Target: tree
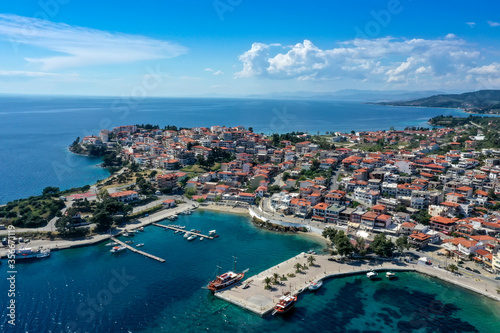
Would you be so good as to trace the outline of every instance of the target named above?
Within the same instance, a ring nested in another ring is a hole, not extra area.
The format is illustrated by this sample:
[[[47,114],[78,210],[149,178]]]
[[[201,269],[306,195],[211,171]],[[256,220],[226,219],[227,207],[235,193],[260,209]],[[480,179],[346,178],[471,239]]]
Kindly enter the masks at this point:
[[[300,273],[301,271],[302,265],[300,263],[296,263],[294,266],[295,270],[296,268],[296,273]]]
[[[342,231],[338,231],[334,238],[334,243],[339,255],[343,256],[347,256],[351,254],[354,250],[354,248],[350,242],[350,241],[347,235]]]
[[[290,174],[288,172],[284,172],[282,178],[283,181],[285,181],[289,179],[290,178]]]
[[[96,224],[96,229],[98,232],[102,232],[106,231],[110,229],[113,223],[113,220],[110,215],[105,212],[101,211],[100,211],[92,217],[91,221]]]
[[[334,239],[338,232],[339,231],[333,228],[327,227],[329,228],[325,228],[322,233],[322,236],[327,239],[331,241],[330,242],[334,243]]]
[[[366,243],[364,238],[363,237],[359,237],[356,241],[356,244],[354,248],[355,252],[362,256],[366,255]]]
[[[449,264],[451,265],[447,265],[449,266],[447,267],[450,272],[454,273],[458,271],[458,267],[455,265],[453,264]]]
[[[393,255],[392,254],[395,246],[393,242],[389,239],[387,238],[385,234],[380,234],[376,235],[373,241],[370,245],[370,249],[375,253],[380,256],[388,257]]]
[[[54,187],[50,186],[49,187],[45,187],[42,192],[42,195],[45,196],[53,196],[59,194],[60,190],[58,187]]]
[[[422,209],[424,210],[420,210],[412,216],[414,220],[421,224],[428,225],[431,217],[432,217],[427,211],[427,210]]]
[[[396,239],[396,244],[395,244],[400,253],[403,253],[406,248],[407,251],[410,247],[410,243],[408,241],[408,237],[404,235]]]
[[[308,260],[309,266],[313,266],[315,261],[316,261],[315,257],[311,255],[312,256],[309,256],[307,260]]]
[[[270,284],[272,281],[273,280],[269,277],[266,277],[263,282],[265,283],[265,289],[270,289]]]
[[[102,191],[101,189],[97,195],[97,199],[101,200],[102,201],[103,201],[108,198],[109,198],[109,194],[107,190],[106,189],[102,189]]]
[[[280,277],[278,273],[274,273],[273,276],[273,284],[279,284],[279,279]]]

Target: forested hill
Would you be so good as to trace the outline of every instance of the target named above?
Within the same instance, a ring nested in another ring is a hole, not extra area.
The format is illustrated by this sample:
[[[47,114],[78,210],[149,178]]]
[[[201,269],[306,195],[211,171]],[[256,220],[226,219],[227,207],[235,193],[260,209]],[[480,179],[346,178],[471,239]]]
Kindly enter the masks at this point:
[[[382,102],[376,104],[399,106],[412,106],[431,107],[454,108],[462,108],[469,112],[495,114],[500,114],[500,90],[480,90],[480,91],[457,94],[442,94],[424,98],[408,101]]]

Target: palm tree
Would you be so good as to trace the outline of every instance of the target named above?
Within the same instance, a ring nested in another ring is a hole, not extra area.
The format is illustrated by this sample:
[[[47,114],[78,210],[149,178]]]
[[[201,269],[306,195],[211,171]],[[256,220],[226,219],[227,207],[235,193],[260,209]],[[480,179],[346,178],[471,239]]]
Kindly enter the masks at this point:
[[[313,266],[315,261],[316,261],[315,257],[311,255],[311,256],[308,257],[309,266]]]
[[[283,274],[280,278],[281,281],[287,281],[287,277]]]
[[[296,263],[294,266],[295,269],[296,267],[296,273],[300,273],[301,271],[302,265],[300,263]]]
[[[265,285],[265,289],[270,289],[270,284],[272,281],[272,279],[270,277],[266,277],[264,280]]]
[[[452,264],[451,263],[448,267],[448,270],[453,273],[457,272],[458,271],[458,267],[456,265]]]
[[[274,273],[273,276],[273,281],[274,279],[273,283],[276,284],[280,283],[279,282],[278,280],[280,276],[279,275],[278,273]]]
[[[306,263],[302,265],[302,268],[305,270],[309,269],[308,268],[308,267],[307,263]]]

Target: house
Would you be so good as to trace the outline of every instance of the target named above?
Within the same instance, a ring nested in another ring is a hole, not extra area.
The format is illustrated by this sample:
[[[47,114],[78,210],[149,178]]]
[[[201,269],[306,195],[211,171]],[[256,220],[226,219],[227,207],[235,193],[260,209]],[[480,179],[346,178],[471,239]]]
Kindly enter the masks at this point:
[[[415,232],[411,234],[410,234],[408,238],[409,243],[418,248],[422,248],[426,247],[429,243],[431,239],[431,236],[420,232]]]
[[[454,219],[452,219],[440,216],[432,216],[430,220],[430,225],[433,230],[444,233],[445,234],[449,234],[453,231],[456,224]]]
[[[400,225],[399,229],[399,233],[407,235],[412,234],[416,225],[415,223],[409,222],[404,222]]]
[[[172,188],[172,189],[177,187],[178,176],[174,173],[168,173],[170,174],[166,174],[158,175],[156,176],[156,180],[159,188]]]
[[[162,203],[163,208],[168,209],[168,208],[172,208],[176,206],[176,203],[174,199],[166,199],[168,200],[164,200]]]
[[[111,193],[110,196],[110,197],[115,199],[121,202],[128,202],[133,201],[138,199],[138,193],[134,191],[124,191],[120,192]]]

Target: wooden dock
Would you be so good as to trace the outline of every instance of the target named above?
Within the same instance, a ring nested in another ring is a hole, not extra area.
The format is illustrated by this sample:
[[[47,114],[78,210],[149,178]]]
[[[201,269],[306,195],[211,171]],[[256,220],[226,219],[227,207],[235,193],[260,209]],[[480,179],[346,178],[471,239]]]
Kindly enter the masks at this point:
[[[214,239],[214,237],[206,235],[199,233],[193,232],[180,228],[175,227],[168,225],[164,225],[156,223],[152,223],[153,225],[167,229],[172,229],[170,230],[185,232],[190,234],[210,239]]]
[[[133,252],[140,254],[147,257],[158,261],[163,263],[165,260],[156,256],[150,254],[143,251],[138,250],[138,249],[127,244],[119,240],[114,237],[111,237],[112,240],[116,242],[125,247]]]

